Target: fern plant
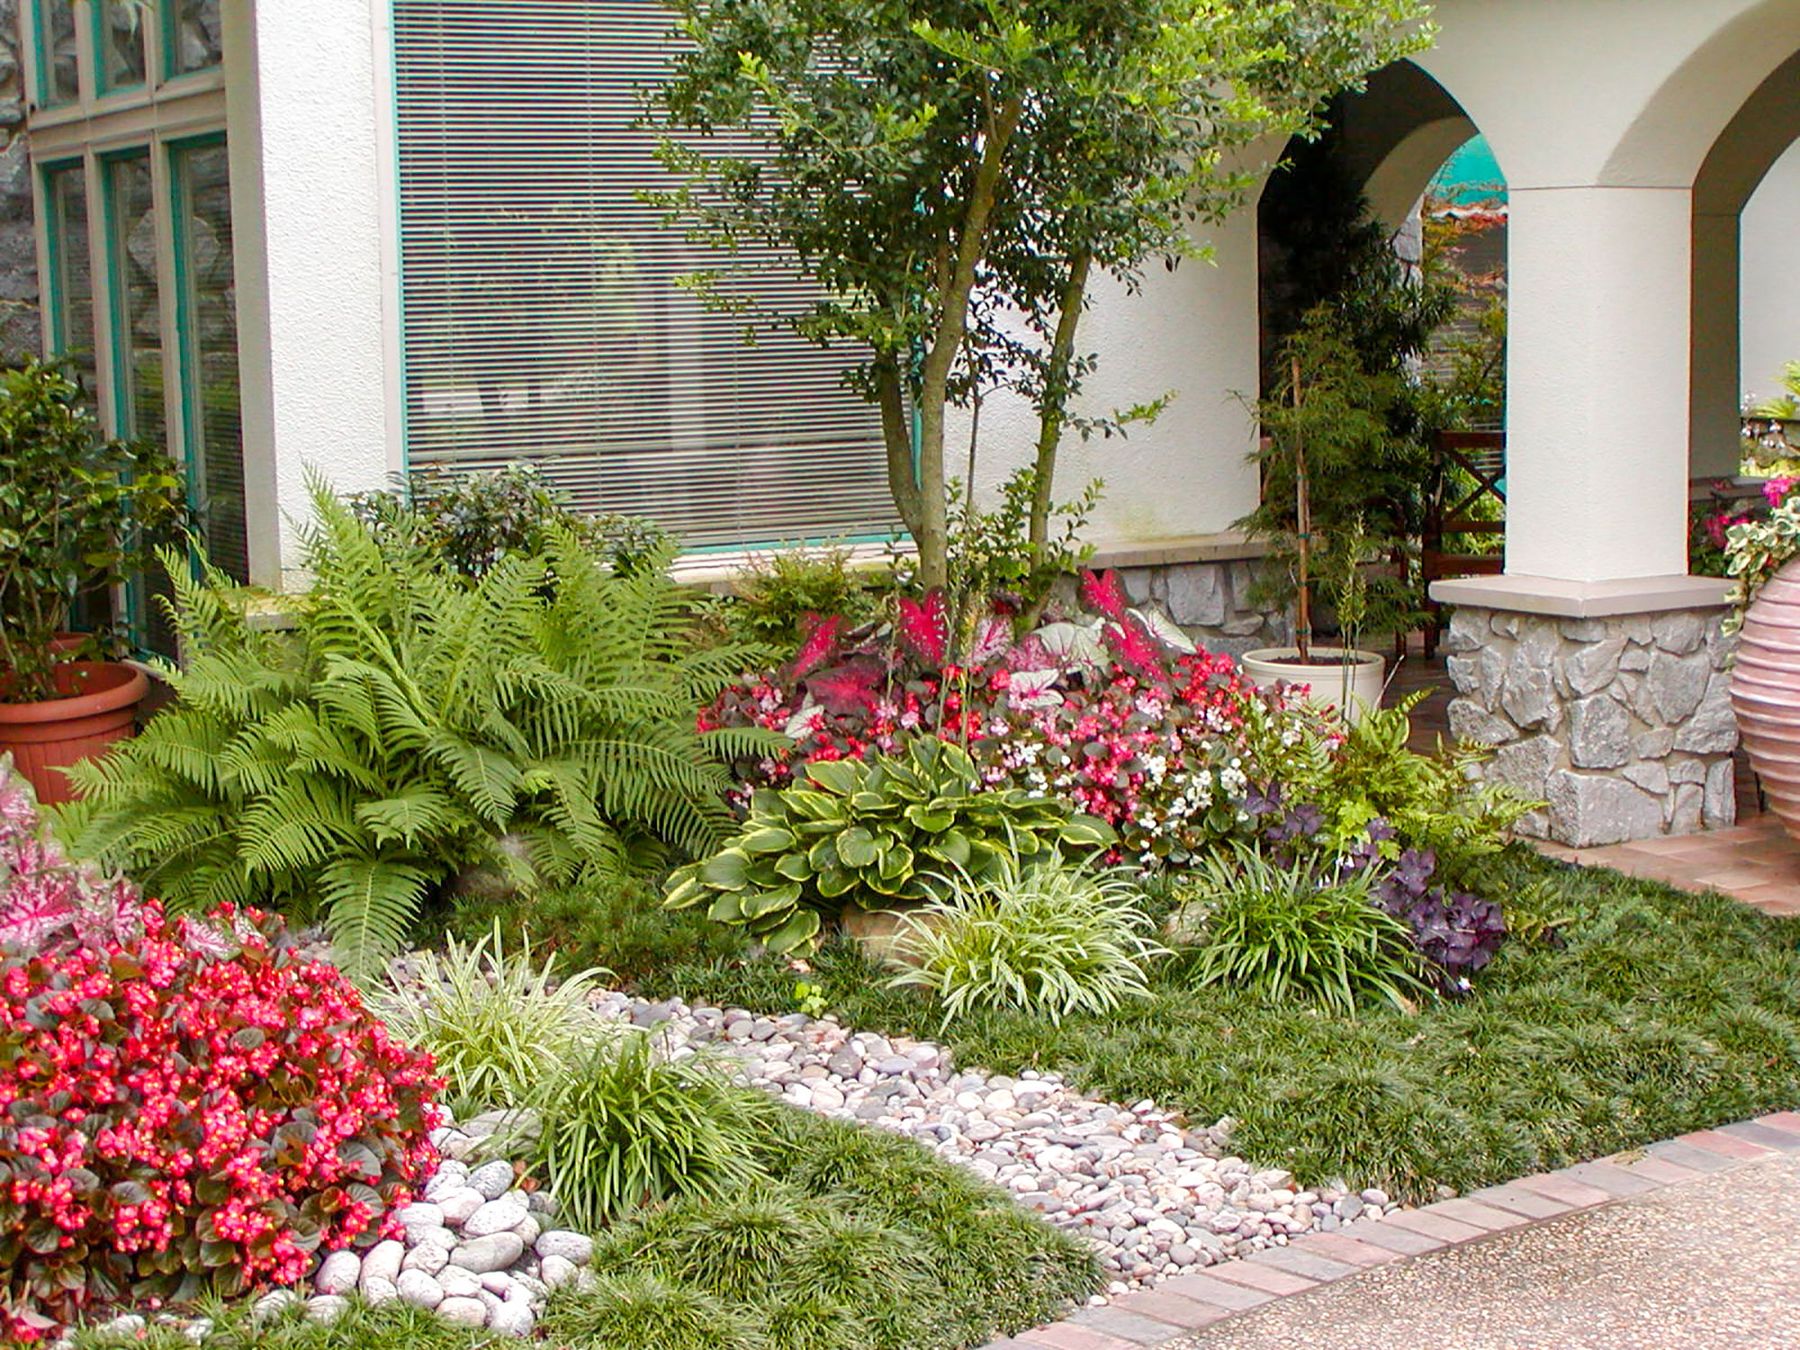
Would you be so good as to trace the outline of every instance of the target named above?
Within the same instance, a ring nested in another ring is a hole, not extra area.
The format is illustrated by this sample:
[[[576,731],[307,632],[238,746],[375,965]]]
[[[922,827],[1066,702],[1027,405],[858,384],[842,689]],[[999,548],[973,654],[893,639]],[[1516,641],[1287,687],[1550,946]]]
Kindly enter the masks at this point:
[[[693,855],[710,851],[730,824],[720,757],[761,753],[761,733],[696,731],[696,709],[754,656],[741,648],[694,652],[683,639],[691,599],[666,576],[666,545],[650,565],[619,576],[572,532],[557,532],[540,555],[508,555],[472,584],[420,551],[384,545],[317,481],[305,561],[315,580],[292,634],[257,632],[246,620],[228,578],[208,568],[196,580],[178,555],[165,556],[186,668],[166,670],[178,700],[137,738],[74,774],[83,798],[64,822],[77,851],[123,868],[178,908],[253,903],[323,918],[347,969],[366,977],[400,944],[427,893],[464,867],[495,867],[521,887],[618,875],[641,853]]]

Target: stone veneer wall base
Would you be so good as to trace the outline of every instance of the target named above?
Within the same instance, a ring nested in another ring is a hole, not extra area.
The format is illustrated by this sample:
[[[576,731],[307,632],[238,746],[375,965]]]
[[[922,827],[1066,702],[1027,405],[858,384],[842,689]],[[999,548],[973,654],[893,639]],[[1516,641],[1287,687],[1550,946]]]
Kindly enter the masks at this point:
[[[1482,774],[1548,804],[1521,822],[1520,832],[1577,847],[1590,847],[1732,825],[1735,819],[1734,753],[1738,732],[1727,694],[1732,640],[1722,635],[1723,610],[1708,608],[1590,618],[1565,618],[1467,605],[1457,608],[1446,635],[1447,670],[1457,695],[1448,710],[1451,734],[1498,748]]]

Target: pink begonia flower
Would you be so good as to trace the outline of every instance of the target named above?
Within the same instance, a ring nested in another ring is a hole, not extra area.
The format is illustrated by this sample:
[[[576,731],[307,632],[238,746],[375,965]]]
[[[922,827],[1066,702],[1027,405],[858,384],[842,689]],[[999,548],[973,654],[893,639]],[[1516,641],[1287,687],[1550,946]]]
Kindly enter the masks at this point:
[[[1778,477],[1768,480],[1763,487],[1763,495],[1771,508],[1781,505],[1799,479],[1792,477]]]

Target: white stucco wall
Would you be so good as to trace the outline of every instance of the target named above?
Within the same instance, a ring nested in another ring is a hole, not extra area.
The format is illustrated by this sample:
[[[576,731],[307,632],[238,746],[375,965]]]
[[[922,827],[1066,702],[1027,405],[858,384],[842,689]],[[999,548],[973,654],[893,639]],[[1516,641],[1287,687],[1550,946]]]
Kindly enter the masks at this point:
[[[1742,381],[1744,392],[1761,400],[1780,392],[1780,375],[1786,363],[1800,360],[1800,143],[1796,143],[1777,163],[1742,213]]]
[[[1171,394],[1173,399],[1154,423],[1132,425],[1124,437],[1082,439],[1073,430],[1065,435],[1057,460],[1057,500],[1072,498],[1097,477],[1107,486],[1087,536],[1101,547],[1221,532],[1257,505],[1258,473],[1246,458],[1255,441],[1252,421],[1237,393],[1254,397],[1258,386],[1258,309],[1255,210],[1247,206],[1222,225],[1202,230],[1196,236],[1214,249],[1214,261],[1185,260],[1172,272],[1155,264],[1136,296],[1108,278],[1099,281],[1079,332],[1078,349],[1100,355],[1077,410],[1089,416],[1104,416]],[[990,503],[995,485],[1035,455],[1037,424],[1029,406],[1015,398],[989,398],[982,406],[977,461],[978,492]],[[967,421],[962,419],[948,434],[947,473],[962,476],[967,459]]]
[[[272,457],[281,565],[290,573],[299,563],[293,523],[307,519],[306,470],[314,467],[341,491],[380,487],[392,468],[385,341],[390,289],[384,279],[384,207],[392,141],[380,115],[392,95],[371,0],[308,0],[305,5],[257,0],[245,41],[254,45],[255,76],[235,89],[231,126],[234,179],[254,172],[262,190],[236,196],[243,339],[267,352],[265,405],[246,408],[248,452]]]

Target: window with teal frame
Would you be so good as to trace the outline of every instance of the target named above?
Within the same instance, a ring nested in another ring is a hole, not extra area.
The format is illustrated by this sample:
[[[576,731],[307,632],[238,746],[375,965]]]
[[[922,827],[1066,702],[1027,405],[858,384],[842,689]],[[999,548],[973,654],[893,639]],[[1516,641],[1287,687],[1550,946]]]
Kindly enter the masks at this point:
[[[73,103],[79,99],[79,74],[76,29],[73,0],[32,0],[33,29],[36,47],[38,77],[36,94],[39,102],[47,107]]]
[[[88,0],[93,22],[93,44],[96,55],[97,93],[101,95],[145,85],[147,81],[146,28],[155,13],[155,0]]]
[[[90,220],[84,163],[78,159],[43,165],[49,268],[46,301],[49,309],[51,354],[67,359],[90,397],[97,387],[94,293],[90,246]]]
[[[174,257],[185,466],[203,540],[210,562],[242,582],[249,578],[229,183],[225,137],[216,135],[172,144],[169,150],[173,197]]]
[[[163,19],[162,38],[164,78],[172,79],[217,67],[222,59],[221,0],[162,0],[161,10]]]

